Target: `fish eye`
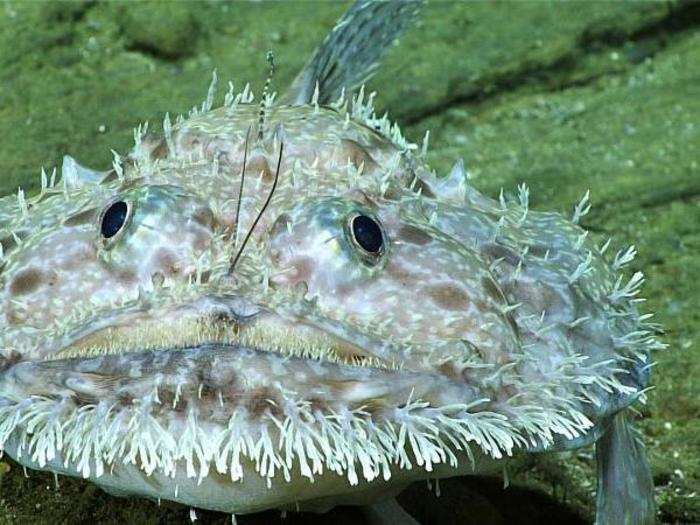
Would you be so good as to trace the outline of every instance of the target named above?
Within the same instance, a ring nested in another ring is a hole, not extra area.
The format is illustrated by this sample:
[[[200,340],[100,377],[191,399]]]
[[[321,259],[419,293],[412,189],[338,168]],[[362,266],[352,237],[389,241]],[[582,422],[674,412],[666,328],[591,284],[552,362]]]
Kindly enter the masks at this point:
[[[101,218],[100,231],[103,238],[107,239],[111,239],[117,235],[122,230],[130,215],[131,208],[129,204],[121,199],[110,204],[104,211]]]
[[[349,235],[354,245],[358,247],[367,255],[374,257],[381,255],[384,249],[384,236],[380,225],[376,220],[366,215],[359,214],[353,216],[349,222]]]

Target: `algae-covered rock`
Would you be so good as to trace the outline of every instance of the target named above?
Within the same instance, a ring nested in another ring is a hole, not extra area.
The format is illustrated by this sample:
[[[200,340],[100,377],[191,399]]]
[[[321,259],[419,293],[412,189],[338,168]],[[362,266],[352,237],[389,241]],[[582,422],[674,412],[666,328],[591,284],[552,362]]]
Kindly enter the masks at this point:
[[[196,52],[197,40],[201,33],[201,29],[190,7],[183,3],[173,2],[140,2],[136,4],[123,4],[118,7],[121,15],[120,24],[125,40],[124,45],[128,49],[152,55],[165,60],[173,60],[192,55]]]
[[[645,294],[671,348],[657,354],[652,390],[638,416],[651,459],[661,520],[665,522],[700,522],[700,164],[700,4],[685,2],[491,2],[435,3],[426,7],[417,26],[403,38],[369,88],[379,91],[377,101],[403,124],[405,133],[416,142],[430,129],[429,161],[442,174],[462,156],[478,188],[492,194],[525,181],[530,187],[532,206],[570,213],[574,204],[590,188],[593,209],[583,222],[601,241],[610,236],[617,250],[634,243],[639,254],[631,266],[647,275]],[[49,169],[66,153],[99,170],[111,164],[111,150],[128,151],[134,127],[147,119],[155,129],[166,113],[178,114],[201,102],[214,69],[222,80],[262,87],[267,69],[265,51],[274,49],[279,67],[274,83],[281,92],[347,5],[335,3],[97,3],[44,3],[4,2],[0,7],[0,194],[15,192],[20,184],[29,191],[37,190],[41,165]],[[479,509],[459,517],[477,523],[510,523],[517,519],[543,520],[537,508],[562,521],[590,519],[595,487],[592,449],[531,462],[528,469],[509,473],[512,489],[497,491],[495,482],[444,481],[440,500],[424,487],[412,487],[402,502],[419,517],[445,519],[444,508]],[[84,482],[37,473],[24,477],[22,468],[7,460],[0,464],[0,523],[74,523],[89,518],[96,523],[152,523],[188,521],[189,508],[113,497]],[[349,523],[357,517],[352,510],[339,509],[327,516],[296,518],[319,523]],[[229,523],[230,517],[198,511],[201,520]],[[246,523],[266,523],[278,517],[270,513],[239,520]]]

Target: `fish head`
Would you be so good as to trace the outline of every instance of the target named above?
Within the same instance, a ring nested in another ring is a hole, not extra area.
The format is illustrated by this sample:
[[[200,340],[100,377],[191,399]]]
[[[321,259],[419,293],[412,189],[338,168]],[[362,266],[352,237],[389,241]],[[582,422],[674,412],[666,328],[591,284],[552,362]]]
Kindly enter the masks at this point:
[[[62,184],[47,185],[38,196],[5,199],[6,230],[14,241],[5,248],[2,298],[2,440],[5,450],[31,466],[90,478],[114,491],[168,498],[237,513],[354,492],[377,479],[389,486],[436,475],[455,475],[524,451],[579,443],[605,414],[629,403],[646,382],[640,363],[653,340],[643,335],[630,339],[640,321],[631,302],[635,289],[621,290],[613,270],[579,227],[558,215],[530,211],[524,199],[495,201],[476,192],[459,162],[447,178],[437,178],[420,158],[362,122],[348,122],[341,111],[310,106],[270,109],[268,117],[276,126],[270,140],[253,144],[250,130],[258,108],[241,106],[234,116],[214,112],[183,122],[158,139],[145,138],[109,172],[82,180],[69,162]]]

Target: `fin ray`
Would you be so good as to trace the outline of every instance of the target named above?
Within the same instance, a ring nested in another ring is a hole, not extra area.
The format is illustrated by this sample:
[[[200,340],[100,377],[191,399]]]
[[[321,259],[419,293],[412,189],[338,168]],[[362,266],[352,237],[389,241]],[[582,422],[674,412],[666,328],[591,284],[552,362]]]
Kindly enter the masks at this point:
[[[323,105],[331,102],[339,97],[344,87],[348,93],[369,79],[379,66],[379,61],[397,37],[410,25],[422,3],[422,0],[395,0],[389,1],[357,0],[341,18],[294,81],[282,100],[283,103],[298,105],[309,103],[314,99],[314,92],[318,84],[318,103]]]

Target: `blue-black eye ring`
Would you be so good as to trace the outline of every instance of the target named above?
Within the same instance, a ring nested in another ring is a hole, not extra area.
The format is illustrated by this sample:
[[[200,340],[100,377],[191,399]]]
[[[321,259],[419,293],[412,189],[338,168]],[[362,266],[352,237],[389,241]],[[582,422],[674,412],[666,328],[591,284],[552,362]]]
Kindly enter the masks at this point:
[[[103,239],[110,243],[115,241],[124,230],[131,216],[131,204],[123,200],[114,200],[107,206],[101,215],[100,220],[100,234]]]
[[[376,219],[364,214],[359,213],[352,215],[349,219],[347,226],[348,235],[351,241],[365,261],[372,263],[376,262],[386,249],[385,244],[385,236],[379,223]]]

